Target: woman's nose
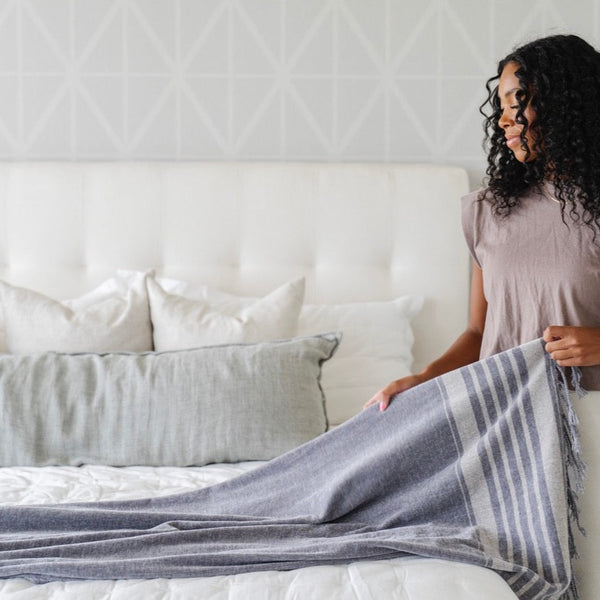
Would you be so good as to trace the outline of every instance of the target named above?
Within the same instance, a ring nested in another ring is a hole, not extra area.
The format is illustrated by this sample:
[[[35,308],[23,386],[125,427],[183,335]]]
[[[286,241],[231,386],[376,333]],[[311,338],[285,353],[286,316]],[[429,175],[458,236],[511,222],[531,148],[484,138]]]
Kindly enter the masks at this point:
[[[514,119],[510,111],[506,110],[502,110],[501,113],[499,121],[499,126],[504,129],[514,124]]]

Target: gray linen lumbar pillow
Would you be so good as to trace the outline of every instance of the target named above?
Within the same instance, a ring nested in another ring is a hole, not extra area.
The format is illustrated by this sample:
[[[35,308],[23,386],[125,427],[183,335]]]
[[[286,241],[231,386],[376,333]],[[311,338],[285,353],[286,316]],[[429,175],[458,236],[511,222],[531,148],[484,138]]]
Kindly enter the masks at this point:
[[[185,466],[248,460],[268,460],[323,433],[327,427],[323,394],[320,384],[321,364],[333,355],[339,343],[339,335],[326,334],[318,336],[255,344],[223,345],[160,353],[92,353],[70,354],[49,352],[27,355],[0,355],[0,412],[3,416],[0,440],[0,466],[78,465],[88,463],[115,465],[158,465]]]

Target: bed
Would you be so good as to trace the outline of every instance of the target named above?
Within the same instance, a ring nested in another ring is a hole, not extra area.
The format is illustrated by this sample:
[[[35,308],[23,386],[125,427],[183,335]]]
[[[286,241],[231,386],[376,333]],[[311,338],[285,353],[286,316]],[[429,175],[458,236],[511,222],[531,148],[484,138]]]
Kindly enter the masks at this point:
[[[56,321],[66,299],[71,310],[84,312],[97,303],[114,301],[122,312],[140,288],[151,296],[141,323],[138,307],[124,331],[121,312],[107,324],[79,323],[65,352],[83,352],[95,335],[134,352],[226,343],[246,343],[339,331],[344,335],[335,355],[324,364],[320,382],[326,398],[325,414],[300,434],[291,428],[283,437],[291,447],[349,419],[378,388],[392,379],[420,368],[447,347],[465,325],[468,301],[469,261],[460,226],[459,198],[469,190],[465,171],[453,167],[415,164],[151,163],[17,163],[0,164],[0,276],[4,311],[0,349],[23,353],[45,351],[57,337]],[[209,578],[62,582],[37,585],[18,579],[0,580],[1,598],[309,598],[405,598],[421,600],[443,597],[451,600],[516,598],[504,581],[493,571],[462,563],[414,557]],[[211,485],[253,469],[287,448],[279,439],[264,457],[255,451],[265,433],[258,431],[252,444],[232,453],[233,441],[216,453],[209,434],[200,459],[175,453],[136,453],[143,441],[130,444],[124,453],[73,455],[58,443],[59,452],[41,459],[24,449],[12,455],[12,464],[0,468],[0,501],[3,505],[56,503],[135,498],[172,494]],[[186,323],[208,313],[251,316],[252,327],[238,331],[229,321],[207,320],[198,332]]]

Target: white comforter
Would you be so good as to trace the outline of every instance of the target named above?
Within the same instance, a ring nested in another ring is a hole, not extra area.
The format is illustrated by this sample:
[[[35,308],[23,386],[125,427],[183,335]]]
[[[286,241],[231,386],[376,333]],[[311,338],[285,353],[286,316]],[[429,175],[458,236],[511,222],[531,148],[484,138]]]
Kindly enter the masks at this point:
[[[72,582],[34,585],[22,580],[0,580],[0,598],[19,600],[121,600],[292,600],[381,600],[482,600],[514,600],[515,596],[497,574],[489,570],[459,563],[411,557],[387,561],[359,562],[346,566],[321,566],[286,572],[265,572],[213,578]],[[256,467],[259,463],[249,463],[211,465],[200,468],[151,468],[143,467],[117,468],[100,466],[37,468],[0,468],[0,504],[34,504],[126,499],[179,493],[214,484]]]

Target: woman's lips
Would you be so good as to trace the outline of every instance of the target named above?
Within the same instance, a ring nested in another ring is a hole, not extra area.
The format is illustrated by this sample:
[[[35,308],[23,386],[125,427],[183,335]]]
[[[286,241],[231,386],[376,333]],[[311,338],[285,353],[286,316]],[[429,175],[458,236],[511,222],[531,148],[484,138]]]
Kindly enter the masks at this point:
[[[509,135],[511,136],[506,136],[506,145],[512,148],[515,147],[520,147],[521,145],[521,140],[519,135]]]

